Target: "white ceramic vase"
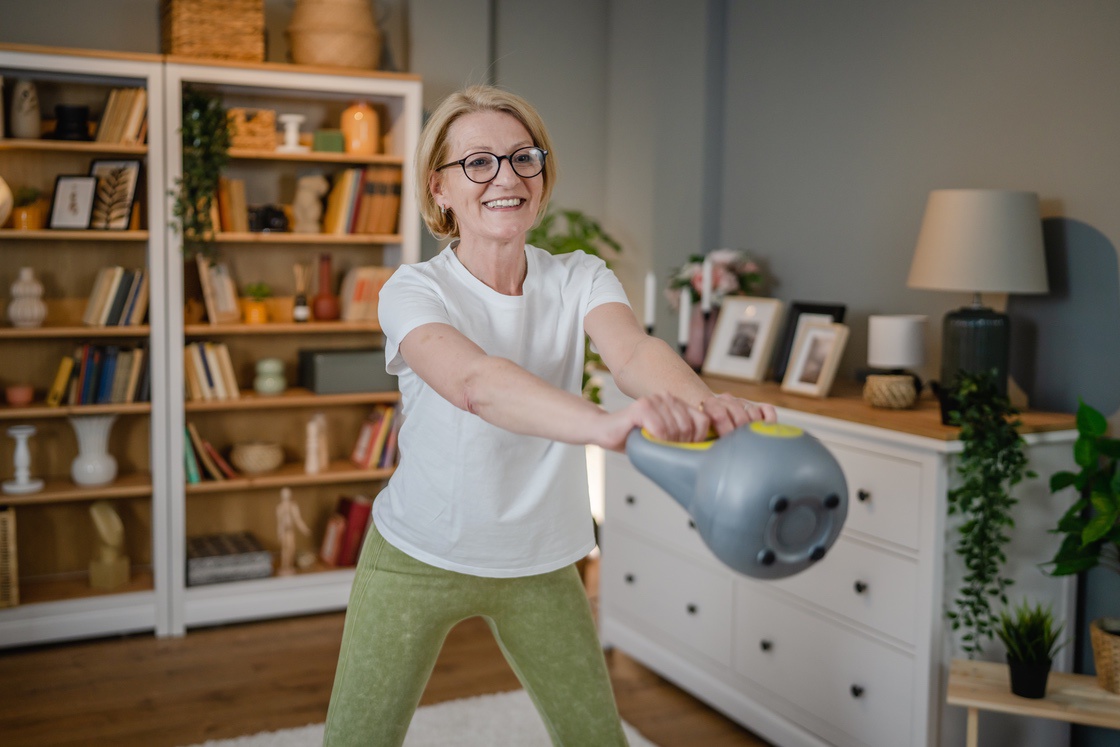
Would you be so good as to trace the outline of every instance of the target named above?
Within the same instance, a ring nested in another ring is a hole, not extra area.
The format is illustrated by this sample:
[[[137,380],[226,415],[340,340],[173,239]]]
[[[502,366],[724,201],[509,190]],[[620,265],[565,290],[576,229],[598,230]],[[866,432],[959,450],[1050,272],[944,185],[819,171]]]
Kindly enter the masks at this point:
[[[12,89],[10,118],[11,137],[17,138],[38,139],[41,134],[41,115],[37,89],[33,81],[25,79],[18,79]]]
[[[43,291],[42,285],[35,277],[33,268],[23,266],[20,270],[17,280],[11,286],[11,300],[7,309],[7,316],[13,326],[23,328],[33,328],[41,325],[46,316],[46,305],[42,299]]]
[[[88,415],[68,418],[78,439],[79,454],[71,464],[71,477],[76,484],[87,487],[106,485],[115,479],[117,472],[117,461],[108,451],[108,440],[111,428],[117,417],[114,413],[107,415]]]

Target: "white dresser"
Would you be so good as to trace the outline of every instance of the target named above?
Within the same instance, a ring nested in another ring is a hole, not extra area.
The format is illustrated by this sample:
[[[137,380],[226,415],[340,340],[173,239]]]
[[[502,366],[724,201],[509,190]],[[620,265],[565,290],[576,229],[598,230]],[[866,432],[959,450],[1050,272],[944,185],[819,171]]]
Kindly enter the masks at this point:
[[[959,572],[946,512],[946,494],[955,479],[956,430],[942,426],[934,403],[906,413],[871,409],[854,394],[815,400],[783,394],[776,385],[747,385],[710,378],[712,388],[777,404],[781,421],[805,428],[826,444],[843,467],[849,486],[849,513],[842,536],[823,561],[797,576],[774,582],[757,582],[727,569],[705,548],[684,510],[618,453],[605,454],[605,515],[601,536],[600,628],[604,646],[617,647],[776,745],[868,745],[892,747],[964,743],[964,711],[943,705],[948,663],[954,653],[942,607],[955,593]],[[1053,555],[1057,540],[1047,533],[1069,502],[1068,496],[1051,496],[1047,485],[1050,473],[1072,467],[1073,417],[1028,413],[1023,419],[1031,466],[1040,476],[1018,486],[1015,533],[1008,552],[1011,600],[1050,601],[1058,619],[1072,619],[1074,582],[1046,577],[1036,566]],[[1068,744],[1068,727],[1053,722],[993,717],[984,724],[992,745],[1052,747]],[[608,379],[603,389],[604,407],[614,411],[629,402]],[[999,642],[986,645],[986,659],[1003,655]],[[1057,668],[1068,670],[1073,646],[1067,646]]]

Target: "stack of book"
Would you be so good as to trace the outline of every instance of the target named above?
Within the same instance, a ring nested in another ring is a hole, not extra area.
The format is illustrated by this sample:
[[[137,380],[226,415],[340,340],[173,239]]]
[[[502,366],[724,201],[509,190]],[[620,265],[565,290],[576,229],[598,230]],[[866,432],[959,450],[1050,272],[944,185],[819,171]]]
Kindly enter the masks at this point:
[[[202,438],[194,424],[188,422],[185,429],[184,450],[184,464],[186,479],[189,484],[196,484],[204,480],[219,481],[237,478],[241,476],[210,442]]]
[[[146,349],[142,347],[126,348],[115,345],[96,345],[84,343],[76,348],[73,355],[63,357],[58,366],[55,377],[46,399],[47,406],[99,404],[119,404],[150,401],[150,368]]]
[[[372,500],[365,496],[357,496],[340,498],[335,512],[328,520],[320,551],[320,558],[327,566],[355,566],[371,519]]]
[[[186,582],[188,586],[194,586],[268,577],[272,575],[272,557],[249,531],[199,536],[187,538],[187,555]]]
[[[356,466],[362,469],[385,469],[395,466],[397,458],[397,443],[401,419],[400,404],[394,406],[390,405],[376,405],[364,421],[351,453],[350,460]]]
[[[147,129],[147,93],[145,88],[113,88],[109,93],[95,136],[96,142],[114,144],[137,145],[145,142]]]
[[[338,173],[335,177],[327,201],[327,205],[323,220],[322,233],[341,235],[350,234],[393,234],[397,230],[401,191],[401,168],[397,166],[371,166],[363,168],[349,168]]]
[[[187,395],[191,401],[227,400],[240,399],[240,392],[229,350],[225,343],[203,342],[192,342],[185,346],[184,355],[185,377]]]
[[[119,266],[111,266],[99,269],[82,317],[82,323],[88,326],[134,326],[142,324],[146,317],[148,309],[150,280],[148,271],[143,268],[129,269]]]

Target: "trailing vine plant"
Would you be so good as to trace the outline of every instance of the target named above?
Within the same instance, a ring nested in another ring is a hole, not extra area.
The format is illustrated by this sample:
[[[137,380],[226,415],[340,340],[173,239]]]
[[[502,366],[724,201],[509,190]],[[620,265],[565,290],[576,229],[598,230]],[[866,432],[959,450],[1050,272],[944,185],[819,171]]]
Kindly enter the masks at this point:
[[[211,257],[215,252],[214,236],[215,230],[211,217],[213,201],[217,192],[220,175],[229,158],[230,135],[226,111],[220,98],[216,95],[188,87],[184,91],[182,105],[182,176],[176,181],[177,191],[172,193],[175,198],[173,212],[183,239],[183,253],[189,257],[198,254]]]
[[[999,390],[993,373],[970,374],[961,373],[953,393],[958,405],[951,413],[951,423],[960,426],[960,438],[964,445],[957,470],[963,483],[948,492],[948,514],[962,518],[955,552],[963,560],[964,572],[961,586],[947,613],[953,631],[961,631],[961,646],[970,658],[981,652],[985,641],[992,639],[998,627],[999,617],[991,608],[995,601],[1008,605],[1006,590],[1013,582],[1001,573],[1007,558],[1003,550],[1009,539],[1007,532],[1014,527],[1012,511],[1017,502],[1011,495],[1011,488],[1025,478],[1035,476],[1027,467],[1024,443],[1019,433],[1018,411]]]

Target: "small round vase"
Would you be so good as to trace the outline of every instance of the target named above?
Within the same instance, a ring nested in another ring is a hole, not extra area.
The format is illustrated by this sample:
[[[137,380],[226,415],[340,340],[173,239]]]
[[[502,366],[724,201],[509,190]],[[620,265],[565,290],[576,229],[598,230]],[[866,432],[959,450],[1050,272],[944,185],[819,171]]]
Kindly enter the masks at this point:
[[[256,363],[256,375],[254,379],[254,390],[259,394],[265,396],[273,396],[281,394],[286,388],[286,380],[283,373],[283,361],[276,358],[265,358]]]
[[[110,484],[115,479],[117,472],[117,461],[108,451],[108,439],[113,424],[118,416],[113,415],[91,415],[68,418],[78,439],[79,453],[71,464],[71,477],[77,485],[89,487]]]
[[[33,268],[23,266],[20,270],[17,280],[11,286],[11,301],[8,306],[7,311],[8,318],[13,326],[23,328],[33,328],[41,325],[46,316],[46,305],[42,299],[43,291],[42,285],[35,277]]]

